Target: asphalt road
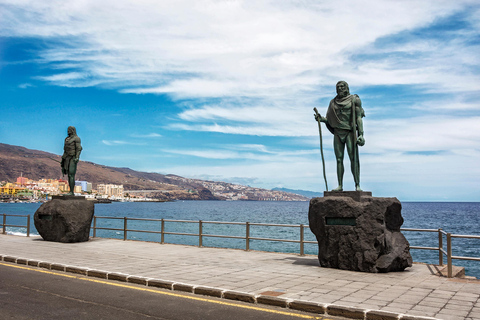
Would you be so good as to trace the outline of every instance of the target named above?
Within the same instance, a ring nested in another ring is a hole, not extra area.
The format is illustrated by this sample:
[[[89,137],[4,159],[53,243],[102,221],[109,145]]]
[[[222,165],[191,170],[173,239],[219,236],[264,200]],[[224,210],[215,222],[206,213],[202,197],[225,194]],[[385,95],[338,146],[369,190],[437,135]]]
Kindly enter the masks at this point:
[[[296,319],[335,319],[331,317],[326,317],[284,309],[238,302],[229,300],[153,288],[133,284],[94,278],[7,263],[0,262],[0,319],[69,319],[73,320],[90,319],[123,319],[127,320],[132,319],[230,319],[234,320],[259,319],[291,320]]]

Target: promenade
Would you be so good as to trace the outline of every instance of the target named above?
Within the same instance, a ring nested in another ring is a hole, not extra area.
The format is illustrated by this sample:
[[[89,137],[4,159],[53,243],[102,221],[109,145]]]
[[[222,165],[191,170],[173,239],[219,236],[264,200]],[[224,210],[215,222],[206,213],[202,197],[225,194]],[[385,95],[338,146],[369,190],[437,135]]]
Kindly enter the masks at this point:
[[[422,319],[430,317],[441,319],[480,319],[480,280],[448,279],[437,275],[434,267],[423,264],[415,264],[403,272],[374,274],[323,268],[319,267],[317,257],[289,254],[210,248],[97,238],[92,238],[89,242],[68,244],[44,241],[39,237],[25,237],[9,235],[0,235],[0,261],[30,265],[55,270],[78,273],[90,276],[137,283],[164,288],[276,306],[359,319]]]

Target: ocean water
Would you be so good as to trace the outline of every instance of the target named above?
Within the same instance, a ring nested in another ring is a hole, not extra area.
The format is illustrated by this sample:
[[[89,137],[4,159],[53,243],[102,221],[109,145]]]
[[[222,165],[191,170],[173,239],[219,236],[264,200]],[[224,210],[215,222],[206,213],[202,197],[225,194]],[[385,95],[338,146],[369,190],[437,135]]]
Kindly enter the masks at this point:
[[[123,220],[102,219],[99,217],[118,217],[183,220],[204,221],[202,233],[206,234],[245,237],[245,222],[275,224],[308,225],[308,202],[223,201],[177,201],[162,203],[127,203],[96,204],[97,227],[123,229]],[[402,228],[435,229],[441,228],[445,231],[453,234],[472,235],[480,235],[480,203],[410,202],[402,202],[402,214],[405,220]],[[300,227],[277,227],[250,225],[250,237],[300,240]],[[250,250],[299,253],[299,243],[250,240]],[[464,239],[455,238],[452,240],[453,256],[480,257],[480,239]],[[23,203],[16,204],[0,203],[0,213],[15,215],[31,215],[31,234],[37,234],[33,222],[33,215],[41,204]],[[438,247],[438,233],[403,231],[411,246]],[[235,248],[245,249],[245,239],[228,239],[204,236],[203,241],[204,246]],[[171,232],[199,234],[199,223],[175,222],[167,222],[165,224],[165,232]],[[411,253],[415,262],[438,263],[438,251],[412,249]],[[161,222],[128,220],[128,230],[142,230],[161,231]],[[480,261],[453,260],[454,265],[465,266],[467,275],[480,278]],[[198,236],[174,235],[166,234],[164,242],[193,245],[198,245]],[[161,234],[134,232],[128,232],[127,239],[160,242]],[[123,239],[123,231],[97,230],[97,236]],[[7,217],[7,224],[25,225],[25,218]],[[317,243],[305,245],[305,254],[317,254]],[[209,224],[208,221],[226,221],[243,223],[238,225]],[[26,228],[6,228],[9,233],[26,234]],[[307,227],[305,231],[305,241],[316,241],[314,236]],[[446,249],[446,237],[444,237],[444,249]]]

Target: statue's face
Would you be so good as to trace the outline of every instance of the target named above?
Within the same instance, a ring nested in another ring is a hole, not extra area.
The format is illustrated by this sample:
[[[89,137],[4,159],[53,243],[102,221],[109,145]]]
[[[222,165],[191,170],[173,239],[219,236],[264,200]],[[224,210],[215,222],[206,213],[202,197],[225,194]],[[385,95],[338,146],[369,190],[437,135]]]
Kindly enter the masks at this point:
[[[336,85],[336,89],[337,93],[340,97],[344,97],[348,95],[348,87],[346,83],[342,82],[341,82]]]
[[[72,130],[74,129],[69,127],[67,131],[67,132],[69,136],[73,134],[74,131]]]

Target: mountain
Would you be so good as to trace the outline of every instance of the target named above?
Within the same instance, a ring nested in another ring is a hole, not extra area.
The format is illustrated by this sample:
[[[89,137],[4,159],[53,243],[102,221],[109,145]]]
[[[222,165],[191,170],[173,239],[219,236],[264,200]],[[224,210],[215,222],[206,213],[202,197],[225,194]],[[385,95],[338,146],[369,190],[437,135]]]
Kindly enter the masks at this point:
[[[303,190],[298,190],[283,188],[277,188],[279,187],[271,189],[273,191],[279,191],[296,194],[304,196],[308,198],[321,197],[323,196],[322,192],[318,192]]]
[[[126,168],[110,167],[86,161],[79,161],[77,169],[76,180],[91,182],[94,189],[100,184],[116,184],[123,185],[125,192],[139,190],[158,190],[158,192],[149,191],[149,197],[168,200],[293,200],[302,201],[307,198],[281,191],[272,191],[264,189],[247,187],[223,182],[208,181],[196,179],[190,179],[171,174],[165,175],[157,173],[141,172]],[[43,151],[28,149],[24,147],[5,144],[0,143],[0,181],[15,182],[18,177],[23,176],[33,180],[48,179],[62,179],[60,164],[61,156]]]

